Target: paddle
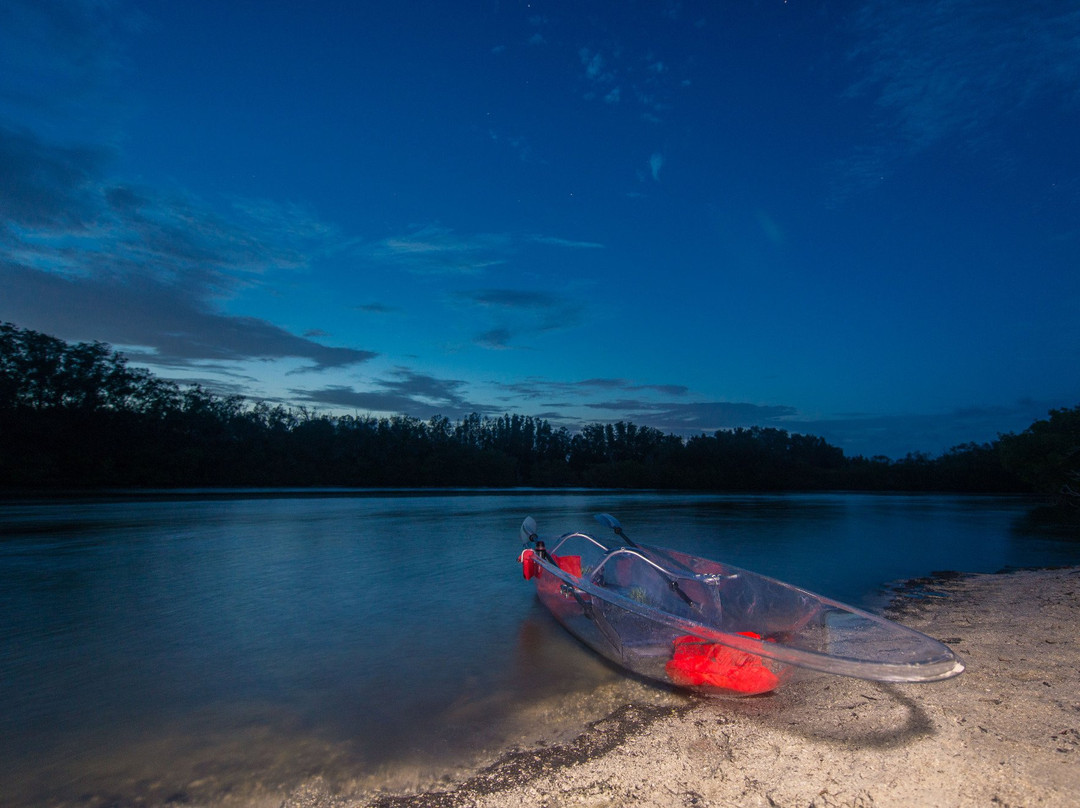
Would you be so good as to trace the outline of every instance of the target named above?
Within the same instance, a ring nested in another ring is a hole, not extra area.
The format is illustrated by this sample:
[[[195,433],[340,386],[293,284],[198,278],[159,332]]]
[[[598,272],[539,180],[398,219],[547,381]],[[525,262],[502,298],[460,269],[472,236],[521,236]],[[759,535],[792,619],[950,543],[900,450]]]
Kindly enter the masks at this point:
[[[620,522],[612,515],[605,513],[598,513],[593,515],[597,521],[613,530],[615,534],[625,541],[630,547],[638,548],[638,545],[631,540],[624,532]]]
[[[623,540],[630,546],[640,551],[640,547],[627,536],[618,520],[610,514],[604,513],[598,513],[593,516],[600,523],[610,528]],[[689,606],[695,607],[696,603],[683,591],[676,580],[663,571],[653,562],[649,564],[666,580],[670,588]]]
[[[523,543],[527,546],[532,543],[536,545],[536,551],[542,559],[555,563],[546,549],[544,542],[539,539],[537,532],[537,523],[533,517],[527,516],[523,522],[520,529],[520,536]]]
[[[537,523],[533,517],[529,516],[524,519],[520,529],[520,536],[523,543],[527,545],[536,541],[538,537],[537,532]]]

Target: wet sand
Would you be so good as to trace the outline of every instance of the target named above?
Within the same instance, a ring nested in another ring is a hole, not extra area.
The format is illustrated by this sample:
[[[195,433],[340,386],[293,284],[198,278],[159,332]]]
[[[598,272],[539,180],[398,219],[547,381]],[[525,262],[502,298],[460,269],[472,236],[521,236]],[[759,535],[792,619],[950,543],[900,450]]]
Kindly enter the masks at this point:
[[[342,788],[315,777],[284,796],[284,808],[405,808],[525,806],[744,806],[820,808],[844,806],[1080,806],[1080,568],[955,577],[923,583],[896,600],[889,616],[946,642],[962,656],[968,671],[955,679],[927,685],[886,685],[818,675],[792,684],[773,695],[740,700],[694,698],[642,686],[628,690],[637,695],[571,736],[515,747],[472,771],[456,772],[425,790]],[[945,597],[927,594],[928,585]]]

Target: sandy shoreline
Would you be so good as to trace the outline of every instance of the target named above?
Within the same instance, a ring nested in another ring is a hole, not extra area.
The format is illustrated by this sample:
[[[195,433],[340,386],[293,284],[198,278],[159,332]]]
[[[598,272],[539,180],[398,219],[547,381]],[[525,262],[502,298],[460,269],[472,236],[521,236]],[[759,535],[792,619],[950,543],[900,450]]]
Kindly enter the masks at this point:
[[[824,675],[793,684],[771,696],[741,700],[669,699],[623,705],[569,741],[508,751],[495,762],[441,788],[420,793],[337,794],[319,778],[306,783],[285,798],[287,808],[502,806],[816,806],[1080,806],[1080,568],[966,576],[933,583],[947,598],[900,596],[893,609],[896,619],[949,643],[964,659],[968,671],[958,678],[930,685],[883,685]]]

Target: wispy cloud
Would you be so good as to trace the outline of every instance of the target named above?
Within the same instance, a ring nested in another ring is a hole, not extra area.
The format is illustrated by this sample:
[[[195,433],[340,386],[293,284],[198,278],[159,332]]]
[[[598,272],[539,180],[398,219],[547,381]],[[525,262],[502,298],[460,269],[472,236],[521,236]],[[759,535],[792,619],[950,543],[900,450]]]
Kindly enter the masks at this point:
[[[1080,10],[1065,3],[1037,2],[1014,5],[990,4],[976,0],[931,0],[902,6],[881,0],[864,5],[855,23],[864,37],[864,46],[855,52],[855,58],[866,62],[870,70],[850,92],[871,95],[879,107],[897,117],[907,140],[915,147],[923,147],[954,131],[973,132],[998,116],[1014,114],[1049,91],[1065,90],[1065,97],[1074,104],[1080,101],[1080,48]]]
[[[679,65],[688,63],[691,57],[684,52],[675,60],[665,59],[651,49],[643,50],[611,38],[610,32],[605,31],[599,39],[603,44],[577,48],[577,58],[581,68],[581,84],[585,100],[598,100],[610,106],[619,106],[628,111],[636,111],[642,119],[654,123],[661,123],[664,116],[676,102],[679,91],[690,85],[689,79],[682,75]],[[660,10],[655,24],[666,26],[683,26],[681,22]]]
[[[367,361],[375,356],[374,352],[342,347],[329,347],[307,337],[298,336],[263,319],[228,315],[214,311],[206,293],[152,276],[96,275],[70,277],[26,267],[0,259],[0,284],[5,290],[0,302],[0,319],[70,339],[99,339],[136,348],[126,351],[134,359],[161,366],[180,367],[211,361],[294,358],[310,360],[316,370],[341,367]]]
[[[118,15],[115,3],[102,3],[95,0],[72,0],[68,2],[6,2],[0,5],[0,120],[8,111],[46,131],[68,126],[77,120],[84,133],[92,133],[92,137],[114,140],[118,118],[123,118],[122,107],[117,99],[116,80],[124,61],[121,42],[125,33],[137,30],[145,21],[140,11],[131,8]]]
[[[14,236],[14,228],[19,227],[45,232],[52,228],[68,231],[85,231],[98,217],[102,208],[101,189],[96,179],[107,159],[107,153],[102,149],[53,145],[45,142],[31,132],[0,127],[0,197],[3,213],[0,223],[10,238]]]
[[[660,178],[660,172],[664,164],[664,156],[660,153],[657,152],[652,154],[649,159],[649,167],[651,176],[653,180],[658,182]]]
[[[477,334],[474,339],[474,343],[478,346],[492,350],[505,350],[511,348],[510,344],[516,333],[505,327],[498,327]]]
[[[461,296],[479,305],[515,309],[538,310],[548,310],[558,307],[564,303],[557,297],[549,293],[544,292],[510,289],[500,289],[496,288],[462,292]]]
[[[522,163],[530,163],[537,162],[536,153],[528,138],[519,134],[508,134],[492,126],[488,131],[488,136],[491,141],[505,147],[515,154]]]
[[[631,399],[590,401],[586,406],[598,413],[598,420],[621,418],[676,434],[686,436],[736,428],[771,427],[794,433],[820,436],[849,455],[882,455],[897,460],[912,452],[921,451],[935,457],[956,445],[969,442],[982,443],[994,440],[1002,429],[1021,431],[1035,420],[1045,417],[1051,406],[1027,401],[1008,407],[967,407],[944,412],[895,415],[868,414],[807,419],[792,405],[765,405],[742,402],[679,402]]]
[[[897,460],[910,452],[922,451],[936,457],[955,445],[971,442],[982,443],[994,440],[1001,431],[1021,431],[1061,403],[1024,400],[1008,406],[956,408],[948,411],[899,414],[858,413],[809,418],[792,405],[729,401],[693,401],[686,386],[637,382],[617,377],[601,377],[570,381],[531,378],[499,386],[507,393],[503,400],[517,409],[527,410],[574,430],[587,423],[624,420],[684,437],[737,428],[770,427],[796,433],[821,436],[850,456],[883,455]]]
[[[787,423],[787,429],[821,436],[850,455],[882,455],[895,459],[901,458],[911,452],[922,451],[935,457],[955,446],[972,442],[981,444],[995,440],[1001,432],[1024,431],[1032,422],[1046,417],[1049,410],[1062,404],[1024,400],[1005,406],[971,406],[936,412],[921,412],[898,414],[855,413],[811,420],[792,418]]]
[[[363,389],[337,385],[316,389],[293,390],[292,395],[295,400],[341,409],[352,409],[381,414],[401,414],[426,420],[437,413],[457,420],[471,413],[495,414],[495,410],[481,403],[469,400],[464,392],[467,386],[463,380],[441,378],[407,369],[399,369],[391,377],[372,381]]]
[[[31,133],[0,128],[0,212],[0,278],[5,293],[0,297],[0,318],[70,339],[95,338],[146,349],[143,359],[161,364],[289,357],[311,360],[316,368],[340,367],[373,358],[372,351],[329,347],[256,318],[229,315],[220,310],[220,302],[268,272],[303,269],[337,238],[333,230],[293,207],[286,216],[267,203],[235,204],[226,216],[192,200],[107,181],[105,152],[52,144]]]
[[[629,388],[630,384],[627,380],[619,378],[591,378],[575,382],[569,384],[568,387],[573,388],[625,389]]]
[[[389,377],[369,382],[364,389],[342,386],[293,391],[293,399],[337,409],[357,409],[368,412],[405,414],[425,420],[438,413],[457,419],[473,412],[492,416],[508,411],[521,411],[575,430],[589,423],[623,420],[685,437],[738,428],[771,427],[794,433],[821,436],[850,456],[883,455],[896,460],[911,452],[922,451],[936,457],[958,443],[982,443],[994,440],[1002,429],[1021,431],[1056,405],[1024,400],[1011,406],[958,408],[947,412],[898,415],[855,414],[813,419],[803,418],[795,407],[744,402],[672,400],[684,398],[688,391],[680,385],[642,384],[619,378],[594,378],[571,382],[536,379],[498,385],[508,394],[498,406],[469,397],[467,382],[400,369]],[[615,391],[651,393],[655,395],[603,398]]]
[[[601,249],[605,246],[600,243],[566,239],[552,236],[540,235],[534,235],[527,238],[532,242],[540,244],[573,249]]]
[[[368,251],[369,257],[379,261],[398,266],[408,271],[421,274],[475,275],[504,263],[514,249],[513,239],[505,235],[495,234],[462,235],[440,225],[429,225],[400,236],[391,237],[377,243]]]
[[[433,224],[415,229],[403,235],[389,237],[369,247],[366,252],[368,257],[374,261],[399,267],[418,274],[471,276],[483,274],[492,269],[506,264],[530,245],[540,245],[571,249],[602,249],[602,244],[541,234],[487,233],[464,234],[439,224]]]
[[[376,302],[364,304],[357,307],[362,312],[375,314],[388,314],[398,312],[399,308]]]
[[[540,29],[546,28],[549,24],[549,20],[545,15],[539,14],[534,14],[528,17],[528,23],[532,28],[537,29],[527,40],[527,44],[531,46],[542,46],[547,44],[547,40]]]
[[[530,379],[502,386],[514,402],[529,401],[542,410],[547,418],[570,428],[577,428],[591,421],[607,422],[623,420],[678,435],[687,436],[740,427],[771,426],[788,429],[787,422],[799,415],[797,408],[785,405],[766,405],[742,402],[688,401],[691,391],[683,384],[643,383],[616,377],[597,377],[573,381]]]
[[[621,413],[622,417],[669,432],[684,435],[707,433],[739,427],[762,426],[783,426],[785,420],[798,414],[796,408],[784,405],[763,405],[735,402],[687,402],[653,401],[638,399],[619,399],[593,402],[584,405],[591,409],[612,413]]]
[[[648,385],[641,385],[630,389],[652,390],[663,395],[681,397],[689,394],[689,389],[686,385],[663,384],[657,385],[653,383]]]
[[[682,397],[689,393],[689,389],[684,385],[668,384],[643,384],[620,378],[602,378],[598,377],[575,381],[560,381],[532,379],[499,386],[517,396],[529,399],[550,398],[558,397],[574,399],[577,405],[591,402],[591,396],[595,395],[598,391],[606,395],[608,391],[617,390],[630,392],[639,391],[655,392],[665,396]]]
[[[615,81],[615,74],[606,69],[606,61],[601,53],[582,47],[579,51],[579,57],[585,72],[585,77],[591,84],[602,85],[609,85]]]
[[[494,327],[479,333],[473,341],[482,348],[505,349],[512,347],[512,342],[523,335],[530,335],[577,326],[581,320],[581,306],[578,301],[548,292],[541,291],[501,288],[488,288],[459,292],[457,297],[471,305],[483,310],[494,320]]]
[[[879,113],[875,145],[867,145],[835,166],[851,190],[874,185],[893,170],[896,163],[946,138],[963,137],[969,145],[978,143],[991,125],[1016,118],[1029,106],[1050,99],[1073,109],[1080,105],[1080,11],[1072,5],[1052,2],[1008,4],[980,2],[976,0],[924,0],[900,4],[886,0],[870,0],[853,18],[853,32],[859,44],[850,56],[860,68],[861,79],[848,89],[851,99],[870,98]]]

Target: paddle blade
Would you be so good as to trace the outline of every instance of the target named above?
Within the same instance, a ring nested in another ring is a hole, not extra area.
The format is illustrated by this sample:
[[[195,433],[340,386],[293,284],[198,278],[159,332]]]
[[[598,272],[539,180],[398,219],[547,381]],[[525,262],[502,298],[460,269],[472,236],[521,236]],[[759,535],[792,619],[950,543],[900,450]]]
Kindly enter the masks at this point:
[[[520,529],[520,536],[523,544],[528,545],[537,539],[537,523],[533,517],[529,516],[524,519]]]
[[[593,516],[601,524],[618,532],[621,530],[621,523],[613,516],[606,513],[598,513]]]
[[[618,519],[611,515],[606,513],[594,514],[594,518],[602,524],[612,529],[616,535],[623,539],[628,545],[635,548],[638,546],[625,533]]]

